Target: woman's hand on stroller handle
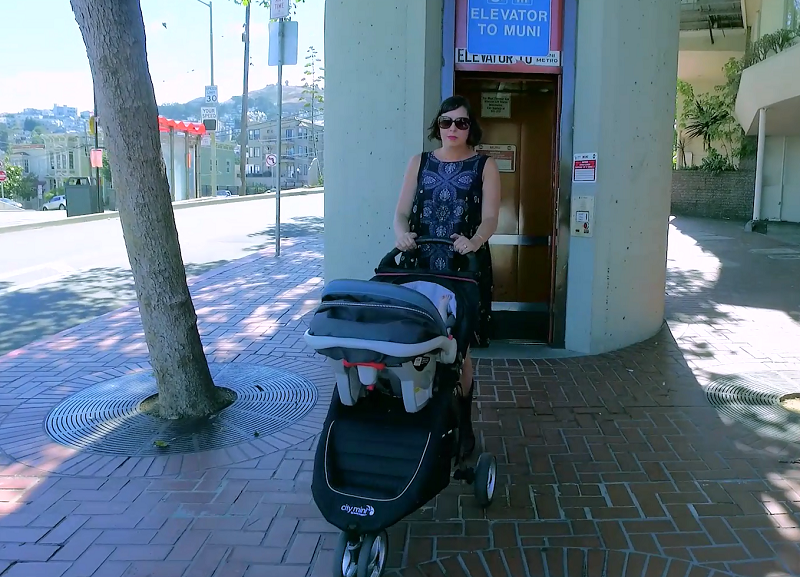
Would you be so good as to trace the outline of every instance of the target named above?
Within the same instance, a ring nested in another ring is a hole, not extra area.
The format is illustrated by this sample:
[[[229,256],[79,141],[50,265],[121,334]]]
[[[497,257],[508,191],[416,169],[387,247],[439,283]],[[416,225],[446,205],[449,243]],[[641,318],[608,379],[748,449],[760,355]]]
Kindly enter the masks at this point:
[[[449,238],[452,238],[454,250],[463,255],[475,252],[481,247],[475,243],[468,237],[458,234],[454,234]]]
[[[470,252],[463,254],[454,249],[455,239],[449,238],[423,237],[419,237],[414,233],[407,233],[404,236],[410,235],[413,246],[406,250],[401,250],[397,245],[400,239],[399,238],[394,249],[383,258],[380,265],[381,268],[388,266],[397,266],[395,260],[398,255],[404,252],[410,252],[419,248],[423,245],[437,244],[446,245],[453,247],[456,254],[467,259],[469,264],[468,269],[473,272],[478,272],[479,268],[476,256],[474,252]]]
[[[402,234],[396,238],[395,246],[398,251],[403,252],[407,252],[413,250],[417,247],[415,240],[417,238],[417,234],[412,232],[407,232]]]

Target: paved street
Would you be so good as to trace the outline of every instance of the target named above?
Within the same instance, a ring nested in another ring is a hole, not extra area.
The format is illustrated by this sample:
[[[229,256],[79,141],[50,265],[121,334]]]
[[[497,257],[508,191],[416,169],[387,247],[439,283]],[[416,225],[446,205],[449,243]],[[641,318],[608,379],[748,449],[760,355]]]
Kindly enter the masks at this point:
[[[66,211],[57,211],[11,210],[0,211],[0,227],[24,225],[38,223],[44,223],[66,219]]]
[[[455,483],[416,513],[390,529],[389,577],[730,577],[787,577],[800,575],[800,416],[779,406],[775,392],[800,393],[800,308],[797,285],[800,274],[800,250],[775,238],[743,233],[739,224],[677,218],[670,230],[668,305],[669,326],[647,342],[606,355],[539,360],[491,359],[477,362],[477,431],[480,446],[498,455],[498,488],[494,504],[483,512],[468,487]],[[43,432],[44,416],[71,395],[148,366],[136,307],[126,307],[0,358],[0,574],[4,577],[329,577],[337,532],[321,518],[310,493],[316,435],[334,387],[327,368],[305,348],[301,336],[321,288],[322,244],[319,236],[296,238],[280,260],[265,249],[194,278],[191,288],[209,361],[233,369],[283,370],[314,384],[317,405],[301,420],[237,444],[196,453],[161,455],[91,453],[58,445]],[[107,424],[108,435],[139,434],[122,420]]]
[[[119,220],[110,219],[0,234],[0,337],[0,355],[45,336],[51,335],[114,309],[136,298]],[[190,277],[260,250],[274,243],[275,202],[272,198],[188,208],[175,211],[183,257]],[[318,233],[322,230],[323,194],[282,198],[282,237],[288,237]]]

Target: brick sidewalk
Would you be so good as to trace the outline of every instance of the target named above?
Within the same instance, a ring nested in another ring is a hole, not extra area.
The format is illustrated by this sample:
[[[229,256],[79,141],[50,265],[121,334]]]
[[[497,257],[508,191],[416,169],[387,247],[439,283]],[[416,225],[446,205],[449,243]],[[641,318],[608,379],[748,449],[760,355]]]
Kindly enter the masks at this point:
[[[740,421],[722,416],[709,404],[702,387],[723,374],[780,373],[799,380],[800,302],[792,288],[800,278],[800,260],[780,260],[749,251],[781,247],[774,239],[741,233],[737,224],[677,220],[670,235],[669,327],[648,342],[608,355],[547,361],[483,360],[478,363],[479,442],[498,456],[499,480],[495,503],[485,512],[478,509],[469,487],[452,485],[437,500],[390,530],[390,563],[392,576],[499,576],[736,575],[766,577],[800,574],[800,450],[797,445],[755,433]],[[41,420],[60,399],[88,385],[147,365],[137,311],[132,306],[0,358],[0,447],[0,512],[0,575],[41,577],[210,576],[329,577],[337,532],[320,518],[310,494],[314,439],[262,439],[202,456],[117,459],[76,454],[49,443],[41,432]],[[319,387],[323,414],[332,388],[325,368],[302,345],[303,315],[313,309],[321,282],[321,243],[307,238],[286,249],[279,262],[267,254],[250,256],[197,279],[191,287],[210,361],[272,365],[300,373]]]

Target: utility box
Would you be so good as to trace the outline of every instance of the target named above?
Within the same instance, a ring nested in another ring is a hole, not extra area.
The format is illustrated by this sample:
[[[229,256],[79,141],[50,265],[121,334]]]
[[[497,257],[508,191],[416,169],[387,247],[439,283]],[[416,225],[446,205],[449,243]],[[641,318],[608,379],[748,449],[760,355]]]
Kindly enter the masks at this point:
[[[65,188],[67,217],[78,216],[98,213],[102,212],[97,195],[96,187],[92,186],[87,179],[77,179],[65,185]]]

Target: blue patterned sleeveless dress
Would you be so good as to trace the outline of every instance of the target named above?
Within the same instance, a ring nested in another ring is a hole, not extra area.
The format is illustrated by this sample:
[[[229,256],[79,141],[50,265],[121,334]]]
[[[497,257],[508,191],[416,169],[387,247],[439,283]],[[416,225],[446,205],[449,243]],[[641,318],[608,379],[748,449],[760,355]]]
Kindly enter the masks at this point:
[[[421,237],[449,239],[453,233],[472,238],[481,224],[483,191],[482,173],[488,157],[479,153],[463,161],[441,161],[432,153],[423,153],[418,174],[417,187],[409,220],[409,230]],[[480,266],[479,282],[481,295],[478,327],[471,346],[484,347],[489,345],[490,336],[493,277],[489,246],[486,242],[476,253]],[[434,270],[454,270],[453,259],[455,255],[452,246],[440,245],[422,245],[416,253],[403,254],[400,261],[401,267]]]

